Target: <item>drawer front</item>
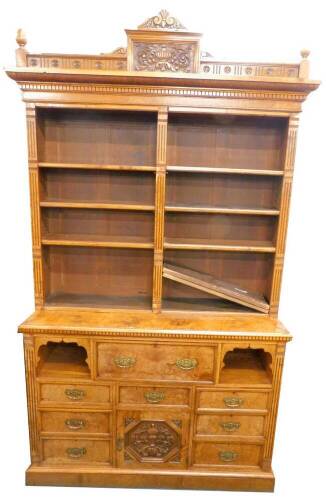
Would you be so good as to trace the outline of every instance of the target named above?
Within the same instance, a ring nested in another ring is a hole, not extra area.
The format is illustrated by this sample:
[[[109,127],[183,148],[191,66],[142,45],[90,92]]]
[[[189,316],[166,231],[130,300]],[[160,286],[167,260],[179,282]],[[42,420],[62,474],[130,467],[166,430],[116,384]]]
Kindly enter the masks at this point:
[[[213,347],[195,346],[171,346],[156,344],[144,344],[140,345],[130,344],[122,344],[100,343],[98,346],[98,377],[119,379],[160,380],[201,381],[214,381],[214,358],[215,352]]]
[[[198,408],[210,408],[230,410],[245,409],[255,409],[262,410],[267,409],[268,397],[269,393],[265,392],[232,391],[214,391],[200,390],[198,393],[197,404]]]
[[[40,385],[40,397],[41,403],[62,403],[83,404],[81,403],[105,404],[110,401],[110,387],[106,386],[95,385],[55,384],[46,383]]]
[[[77,464],[82,463],[111,463],[111,446],[109,441],[101,440],[71,439],[42,439],[43,449],[43,461],[48,464],[60,464],[73,463]]]
[[[162,405],[185,406],[189,406],[190,389],[186,388],[175,388],[160,386],[146,386],[140,387],[120,386],[119,391],[119,403],[124,404],[139,404],[154,405],[158,406]]]
[[[264,416],[250,416],[236,415],[232,415],[198,415],[197,418],[196,433],[199,435],[220,435],[227,436],[231,435],[248,436],[263,436],[264,428]]]
[[[82,433],[111,433],[111,417],[109,413],[101,412],[80,412],[58,411],[41,411],[41,428],[42,432],[54,432],[63,433],[67,432]]]
[[[229,466],[259,466],[261,457],[262,447],[257,445],[241,444],[214,443],[208,442],[196,442],[194,449],[194,465],[206,465]]]

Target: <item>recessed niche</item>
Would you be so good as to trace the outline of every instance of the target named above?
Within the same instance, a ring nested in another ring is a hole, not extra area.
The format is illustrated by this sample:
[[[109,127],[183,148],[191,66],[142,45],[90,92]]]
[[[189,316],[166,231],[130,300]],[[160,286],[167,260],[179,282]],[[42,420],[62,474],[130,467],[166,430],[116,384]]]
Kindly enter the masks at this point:
[[[90,377],[90,370],[87,361],[87,353],[86,349],[75,342],[54,342],[50,341],[41,346],[38,351],[38,359],[37,372],[38,376],[59,376]]]
[[[236,348],[225,354],[220,375],[220,383],[233,384],[233,383],[249,385],[254,384],[271,384],[272,380],[272,373],[271,368],[272,356],[263,349],[253,349],[249,348],[245,349],[240,348]]]

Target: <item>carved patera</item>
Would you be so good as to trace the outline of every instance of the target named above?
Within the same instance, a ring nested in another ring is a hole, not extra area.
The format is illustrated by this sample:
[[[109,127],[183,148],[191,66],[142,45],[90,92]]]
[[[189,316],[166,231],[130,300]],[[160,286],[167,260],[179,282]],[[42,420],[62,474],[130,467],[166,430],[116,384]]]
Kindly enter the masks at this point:
[[[146,20],[145,22],[138,26],[138,29],[155,29],[162,30],[160,29],[167,30],[186,30],[185,26],[176,18],[170,14],[167,10],[161,10],[158,15],[152,17]]]
[[[135,58],[134,69],[137,71],[151,71],[174,72],[191,72],[193,69],[195,45],[190,43],[183,44],[177,43],[173,44],[151,43],[150,44],[137,42],[134,45],[134,60]]]
[[[178,434],[166,421],[141,421],[126,433],[125,442],[125,448],[139,461],[165,461],[175,456],[180,450],[180,439]]]

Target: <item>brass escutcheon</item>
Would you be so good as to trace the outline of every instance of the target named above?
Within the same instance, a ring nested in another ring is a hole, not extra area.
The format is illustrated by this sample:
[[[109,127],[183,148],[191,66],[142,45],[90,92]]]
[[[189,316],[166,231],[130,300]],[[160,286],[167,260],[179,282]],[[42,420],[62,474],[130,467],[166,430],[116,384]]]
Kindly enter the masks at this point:
[[[156,391],[145,392],[144,395],[145,398],[149,403],[154,404],[158,403],[161,401],[165,398],[165,396],[164,392]]]
[[[176,360],[176,363],[175,363],[178,368],[185,370],[191,370],[195,368],[198,364],[198,362],[196,359],[184,358],[185,359],[180,359]]]
[[[228,432],[234,432],[240,428],[240,423],[236,422],[220,422],[220,425],[223,429],[224,430]]]
[[[84,421],[86,420],[78,419],[68,419],[64,421],[66,426],[67,427],[72,430],[77,430],[82,428],[85,427],[86,422]]]
[[[69,399],[74,400],[81,400],[85,397],[86,393],[84,390],[74,389],[65,389],[65,394]]]
[[[86,448],[67,448],[66,452],[70,459],[71,458],[80,458],[85,455],[87,451]]]
[[[114,360],[115,364],[120,368],[129,368],[133,366],[136,362],[136,357],[126,356],[120,355],[122,356],[117,356]]]
[[[225,406],[232,408],[240,407],[244,402],[244,400],[240,398],[236,397],[232,397],[230,398],[224,398],[223,400],[225,404]]]
[[[239,454],[233,451],[221,451],[223,452],[219,452],[219,457],[221,461],[227,462],[231,462],[237,459]]]

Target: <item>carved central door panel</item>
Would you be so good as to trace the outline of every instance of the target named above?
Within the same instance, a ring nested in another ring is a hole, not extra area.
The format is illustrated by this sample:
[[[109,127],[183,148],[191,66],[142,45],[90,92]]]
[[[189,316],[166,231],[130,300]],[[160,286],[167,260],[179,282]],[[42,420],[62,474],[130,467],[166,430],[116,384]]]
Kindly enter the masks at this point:
[[[168,467],[183,468],[187,466],[187,460],[189,441],[188,430],[189,432],[189,415],[177,412],[157,411],[121,411],[118,415],[118,427],[116,448],[119,466],[128,467],[150,467]]]

